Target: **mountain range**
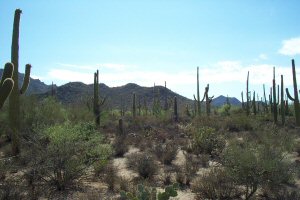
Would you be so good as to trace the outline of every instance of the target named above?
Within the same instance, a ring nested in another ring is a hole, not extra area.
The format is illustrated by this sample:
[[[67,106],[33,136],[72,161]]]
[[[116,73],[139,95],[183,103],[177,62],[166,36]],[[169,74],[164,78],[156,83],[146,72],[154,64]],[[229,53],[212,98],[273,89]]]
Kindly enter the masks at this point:
[[[185,107],[187,104],[192,106],[194,101],[174,92],[169,89],[162,86],[148,87],[143,87],[133,83],[129,83],[125,85],[117,87],[109,87],[106,85],[101,83],[99,88],[101,97],[106,99],[106,105],[112,108],[118,108],[125,107],[130,108],[133,96],[133,93],[135,93],[137,97],[137,101],[142,105],[146,104],[152,106],[154,97],[157,99],[159,98],[162,106],[164,106],[166,101],[170,105],[174,97],[176,96],[179,107]],[[54,94],[58,100],[64,104],[75,104],[88,103],[91,99],[93,95],[93,84],[85,84],[81,82],[70,82],[59,87],[55,85],[53,87]],[[40,98],[43,98],[52,95],[52,86],[44,83],[38,79],[30,78],[30,83],[26,95],[36,95]],[[222,95],[213,99],[212,104],[214,106],[221,106],[226,103],[227,97]],[[229,97],[229,102],[233,105],[241,105],[240,101],[234,97]],[[23,81],[24,75],[25,74],[19,73],[19,88]],[[0,69],[0,75],[1,77],[4,69]]]

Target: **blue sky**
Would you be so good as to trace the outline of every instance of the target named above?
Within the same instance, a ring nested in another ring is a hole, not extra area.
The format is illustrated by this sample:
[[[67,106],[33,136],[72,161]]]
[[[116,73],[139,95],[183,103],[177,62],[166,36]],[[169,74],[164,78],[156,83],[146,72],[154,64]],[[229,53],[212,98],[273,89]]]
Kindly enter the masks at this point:
[[[255,1],[187,0],[114,0],[105,1],[97,0],[50,0],[0,0],[0,63],[4,63],[10,60],[10,50],[14,10],[18,8],[22,9],[20,32],[20,72],[24,72],[25,63],[32,63],[32,77],[37,78],[48,84],[53,82],[59,85],[72,81],[79,81],[87,83],[93,83],[93,73],[96,69],[100,69],[100,81],[110,86],[119,86],[131,82],[144,86],[163,85],[166,80],[168,88],[191,99],[196,90],[196,67],[200,67],[200,92],[204,91],[206,84],[210,83],[210,94],[217,96],[223,94],[240,98],[241,91],[245,89],[247,71],[250,71],[250,90],[255,90],[262,96],[262,84],[266,84],[266,89],[272,85],[272,67],[276,65],[276,77],[279,84],[280,73],[284,75],[285,84],[288,88],[292,85],[291,74],[291,59],[295,57],[296,63],[300,63],[300,28],[299,24],[300,16],[300,1],[259,0]],[[300,68],[298,67],[298,78],[300,82]]]

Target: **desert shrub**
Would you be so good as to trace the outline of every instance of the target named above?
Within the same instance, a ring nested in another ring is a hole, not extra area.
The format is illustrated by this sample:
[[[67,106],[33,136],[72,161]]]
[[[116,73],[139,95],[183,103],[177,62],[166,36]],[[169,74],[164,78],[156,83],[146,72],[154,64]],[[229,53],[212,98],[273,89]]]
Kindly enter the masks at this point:
[[[176,145],[173,144],[175,143],[170,142],[166,142],[168,143],[162,144],[159,143],[154,145],[152,149],[159,161],[161,161],[163,164],[170,165],[172,162],[176,157],[178,149]]]
[[[118,182],[117,170],[115,166],[114,166],[112,161],[111,161],[105,166],[104,173],[105,171],[104,177],[104,181],[108,186],[108,190],[113,191],[115,191],[116,187],[116,186]]]
[[[195,156],[187,153],[185,153],[185,160],[183,168],[186,177],[185,179],[185,183],[188,187],[189,186],[192,180],[195,176],[198,170],[200,165],[201,165],[200,160],[196,160],[198,159],[194,157]],[[202,155],[201,156],[202,158]]]
[[[209,172],[202,175],[194,180],[192,186],[192,191],[196,193],[199,199],[221,199],[219,200],[226,199],[238,199],[241,195],[241,193],[236,185],[234,180],[224,169],[220,168],[212,168]]]
[[[148,153],[142,152],[144,153],[137,153],[131,154],[128,158],[128,163],[127,163],[130,168],[132,168],[137,171],[140,176],[144,178],[153,178],[153,177],[157,171],[157,165],[153,157],[154,156],[149,155],[149,153]]]
[[[68,186],[72,186],[75,180],[83,175],[86,168],[90,166],[97,161],[102,160],[107,160],[111,153],[111,148],[108,144],[103,144],[103,137],[99,132],[95,130],[93,125],[88,123],[83,123],[75,125],[71,125],[70,122],[58,125],[54,125],[47,128],[40,129],[36,134],[40,137],[32,138],[27,143],[29,149],[23,157],[24,160],[30,161],[30,167],[36,171],[36,174],[41,177],[48,177],[41,179],[52,185],[56,186],[57,190],[63,190]]]
[[[126,136],[117,136],[114,141],[113,146],[114,150],[114,154],[116,157],[120,157],[124,156],[124,155],[129,149],[128,144],[126,142]]]
[[[292,182],[293,178],[293,169],[291,163],[284,159],[284,157],[281,152],[277,149],[273,149],[266,145],[260,145],[248,143],[242,146],[234,144],[231,144],[226,150],[223,155],[223,164],[227,172],[233,179],[237,185],[244,186],[243,193],[247,199],[251,198],[256,192],[259,187],[261,187],[270,191],[275,190],[285,184]]]
[[[193,134],[192,147],[192,149],[193,153],[198,154],[208,154],[213,156],[217,156],[221,153],[225,146],[225,141],[222,137],[217,135],[215,131],[215,129],[208,127],[201,127]]]
[[[237,115],[232,115],[231,117],[227,117],[225,120],[224,128],[229,131],[233,132],[246,131],[252,131],[254,128],[253,120],[244,114],[239,114]]]
[[[229,116],[230,114],[231,105],[229,104],[224,104],[224,105],[220,107],[217,111],[221,116]]]
[[[55,98],[51,97],[46,98],[40,101],[39,101],[33,97],[27,97],[29,98],[24,98],[22,102],[22,112],[24,116],[23,127],[34,127],[47,126],[62,123],[66,121],[68,116],[66,109],[62,106],[62,104],[58,102]]]

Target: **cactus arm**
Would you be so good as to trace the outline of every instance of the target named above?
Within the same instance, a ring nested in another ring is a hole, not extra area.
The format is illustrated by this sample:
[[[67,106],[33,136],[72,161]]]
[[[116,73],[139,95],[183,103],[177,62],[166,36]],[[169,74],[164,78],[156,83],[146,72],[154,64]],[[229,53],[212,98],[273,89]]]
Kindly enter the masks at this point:
[[[195,101],[197,101],[196,96],[195,98],[195,93],[193,96]]]
[[[288,88],[286,88],[286,92],[287,96],[291,101],[295,101],[295,100],[290,94]]]
[[[0,85],[2,85],[7,78],[12,78],[14,67],[12,63],[6,63],[4,67],[4,69],[1,80]]]
[[[25,72],[25,76],[24,77],[22,86],[20,90],[20,94],[24,94],[26,91],[28,87],[30,80],[30,76],[31,66],[30,64],[26,64]]]
[[[0,109],[1,109],[4,103],[10,94],[13,88],[14,84],[13,80],[10,78],[6,78],[3,83],[3,84],[0,85]]]

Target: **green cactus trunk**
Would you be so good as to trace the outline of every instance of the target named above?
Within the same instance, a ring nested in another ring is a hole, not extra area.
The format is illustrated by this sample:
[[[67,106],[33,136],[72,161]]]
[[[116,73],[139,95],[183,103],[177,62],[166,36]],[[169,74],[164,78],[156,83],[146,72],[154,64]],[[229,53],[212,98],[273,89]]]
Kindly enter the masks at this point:
[[[94,103],[94,108],[95,122],[96,126],[100,126],[100,116],[99,99],[99,71],[97,70],[95,74],[94,72],[94,96],[93,101],[94,99],[93,105]]]
[[[199,67],[197,67],[197,113],[199,117],[201,114],[201,105],[200,98],[199,83]]]
[[[278,122],[277,115],[278,115],[277,110],[277,102],[278,100],[276,94],[276,87],[275,72],[275,66],[273,69],[273,113],[274,123],[277,123]]]
[[[132,112],[133,118],[136,118],[136,95],[137,94],[133,93],[133,97],[132,108]]]
[[[300,126],[300,108],[298,94],[297,83],[296,76],[295,63],[293,58],[292,63],[292,67],[293,79],[294,93],[294,97],[293,99],[289,92],[288,88],[286,88],[286,92],[289,99],[294,102],[295,117],[296,121],[296,126]]]
[[[246,114],[249,115],[250,113],[250,107],[249,92],[249,70],[247,74],[246,89]]]
[[[286,124],[285,123],[285,109],[284,94],[284,86],[283,79],[283,75],[281,75],[281,105],[280,103],[281,107],[281,117],[282,125]]]
[[[14,85],[11,93],[9,99],[9,123],[11,131],[12,147],[12,153],[13,155],[17,155],[20,151],[19,139],[20,123],[20,94],[24,94],[29,85],[31,64],[27,64],[26,66],[25,75],[21,89],[20,91],[18,85],[19,61],[19,31],[20,17],[22,12],[19,8],[15,12],[14,18],[13,31],[12,39],[11,54],[11,62],[12,62],[14,66],[14,70],[12,78],[14,82]]]
[[[256,104],[255,92],[254,90],[253,96],[252,107],[254,115],[258,114],[257,113]]]
[[[175,122],[178,122],[178,107],[177,102],[177,98],[175,95],[174,100],[174,118]]]
[[[264,100],[264,108],[266,113],[268,113],[268,106],[266,96],[265,89],[265,85],[263,84]]]

